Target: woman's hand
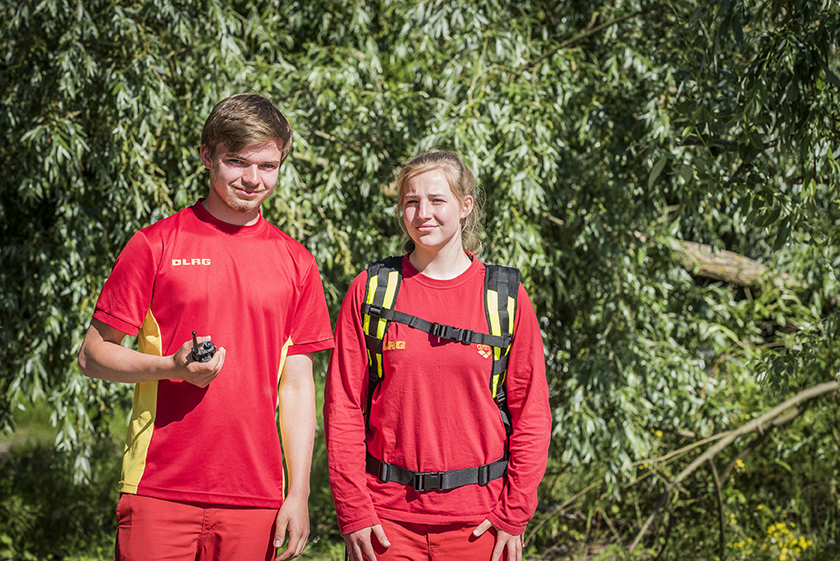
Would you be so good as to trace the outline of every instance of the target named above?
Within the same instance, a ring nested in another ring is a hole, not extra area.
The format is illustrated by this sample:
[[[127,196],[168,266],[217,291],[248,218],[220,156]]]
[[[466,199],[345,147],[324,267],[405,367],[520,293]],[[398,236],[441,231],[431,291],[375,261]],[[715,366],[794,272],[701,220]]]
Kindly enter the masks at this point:
[[[521,561],[524,542],[523,534],[516,535],[510,534],[493,525],[487,518],[472,532],[477,537],[483,535],[488,529],[492,527],[496,529],[496,541],[494,550],[490,561],[499,561],[502,557],[503,552],[507,551],[507,561]]]
[[[365,528],[343,535],[350,561],[364,561],[365,557],[369,561],[376,561],[376,557],[371,540],[371,533],[375,536],[381,545],[388,548],[390,544],[381,525],[378,524],[373,526]]]

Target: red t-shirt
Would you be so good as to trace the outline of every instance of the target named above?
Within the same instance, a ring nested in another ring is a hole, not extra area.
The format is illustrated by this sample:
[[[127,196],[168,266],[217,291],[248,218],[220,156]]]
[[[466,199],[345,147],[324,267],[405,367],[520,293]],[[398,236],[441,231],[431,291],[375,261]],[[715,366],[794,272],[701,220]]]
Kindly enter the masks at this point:
[[[441,340],[419,330],[392,321],[383,342],[383,377],[373,396],[369,428],[366,432],[362,411],[368,384],[368,369],[360,309],[364,299],[366,272],[355,278],[343,303],[336,325],[337,347],[332,353],[325,394],[324,416],[329,456],[330,481],[342,534],[379,523],[379,518],[423,524],[479,523],[486,518],[508,533],[521,534],[536,509],[536,489],[545,471],[551,423],[542,341],[536,316],[524,288],[520,285],[506,385],[513,428],[508,475],[485,486],[471,485],[445,491],[416,492],[410,487],[394,482],[385,483],[365,472],[366,448],[375,458],[416,471],[440,471],[474,467],[503,458],[506,438],[499,411],[489,392],[491,360],[487,347]],[[485,333],[488,329],[483,303],[485,267],[477,258],[466,272],[452,280],[435,280],[421,274],[403,257],[403,277],[394,309],[428,320]]]
[[[204,389],[176,379],[136,384],[132,416],[127,436],[120,491],[163,499],[271,508],[280,508],[283,496],[282,456],[276,421],[279,378],[286,356],[332,348],[333,340],[322,284],[314,259],[304,247],[261,217],[253,226],[237,226],[218,221],[205,210],[200,202],[134,234],[119,256],[99,298],[93,318],[130,335],[137,334],[139,351],[162,356],[174,354],[195,330],[199,336],[210,335],[216,346],[226,348],[226,361],[218,376]]]

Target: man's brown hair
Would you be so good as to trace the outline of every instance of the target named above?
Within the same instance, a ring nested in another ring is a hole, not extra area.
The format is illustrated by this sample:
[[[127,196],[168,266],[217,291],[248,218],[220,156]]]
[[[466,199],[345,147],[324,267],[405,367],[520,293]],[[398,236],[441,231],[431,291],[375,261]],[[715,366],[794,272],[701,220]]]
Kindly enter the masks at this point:
[[[286,117],[265,97],[254,93],[244,93],[231,96],[221,101],[213,108],[204,125],[200,142],[209,148],[210,156],[214,155],[217,146],[223,142],[229,151],[236,152],[246,147],[273,141],[282,153],[281,164],[291,151],[293,131]]]

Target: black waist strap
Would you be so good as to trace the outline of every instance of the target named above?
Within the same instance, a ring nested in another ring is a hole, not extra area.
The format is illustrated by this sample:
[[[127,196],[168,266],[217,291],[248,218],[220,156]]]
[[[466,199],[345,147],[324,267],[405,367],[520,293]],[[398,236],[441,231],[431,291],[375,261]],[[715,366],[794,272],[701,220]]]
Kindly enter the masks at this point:
[[[367,453],[366,462],[366,472],[376,476],[384,483],[393,482],[412,486],[415,491],[422,492],[432,490],[448,490],[472,484],[487,485],[490,481],[501,478],[505,475],[507,467],[507,458],[503,458],[492,463],[470,468],[437,472],[417,472],[398,466],[380,461]]]

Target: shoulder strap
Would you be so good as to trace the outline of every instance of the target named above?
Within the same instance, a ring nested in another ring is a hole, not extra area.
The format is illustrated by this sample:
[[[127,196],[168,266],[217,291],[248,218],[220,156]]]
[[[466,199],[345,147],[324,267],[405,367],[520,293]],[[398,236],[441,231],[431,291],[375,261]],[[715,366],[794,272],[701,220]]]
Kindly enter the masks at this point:
[[[396,256],[373,263],[368,267],[365,296],[361,311],[369,366],[369,382],[363,413],[368,424],[373,393],[383,377],[383,339],[392,320],[431,334],[437,337],[467,344],[473,343],[487,345],[493,349],[490,382],[490,392],[500,410],[503,423],[508,434],[512,430],[504,382],[507,368],[510,344],[512,339],[520,276],[519,269],[486,264],[484,295],[485,312],[489,333],[480,333],[443,324],[434,323],[393,309],[400,286],[402,257]]]
[[[398,256],[393,256],[371,264],[368,268],[364,303],[362,309],[362,318],[369,365],[369,381],[364,412],[366,425],[369,421],[369,415],[373,392],[383,376],[382,361],[383,339],[390,323],[388,319],[381,317],[378,311],[393,308],[401,281],[401,270],[402,258]]]
[[[494,265],[486,265],[485,286],[485,309],[488,326],[492,335],[509,337],[513,336],[515,316],[520,279],[519,269]],[[490,391],[500,410],[506,431],[510,434],[512,430],[504,381],[506,376],[510,345],[503,347],[493,347],[493,362],[490,379]]]

